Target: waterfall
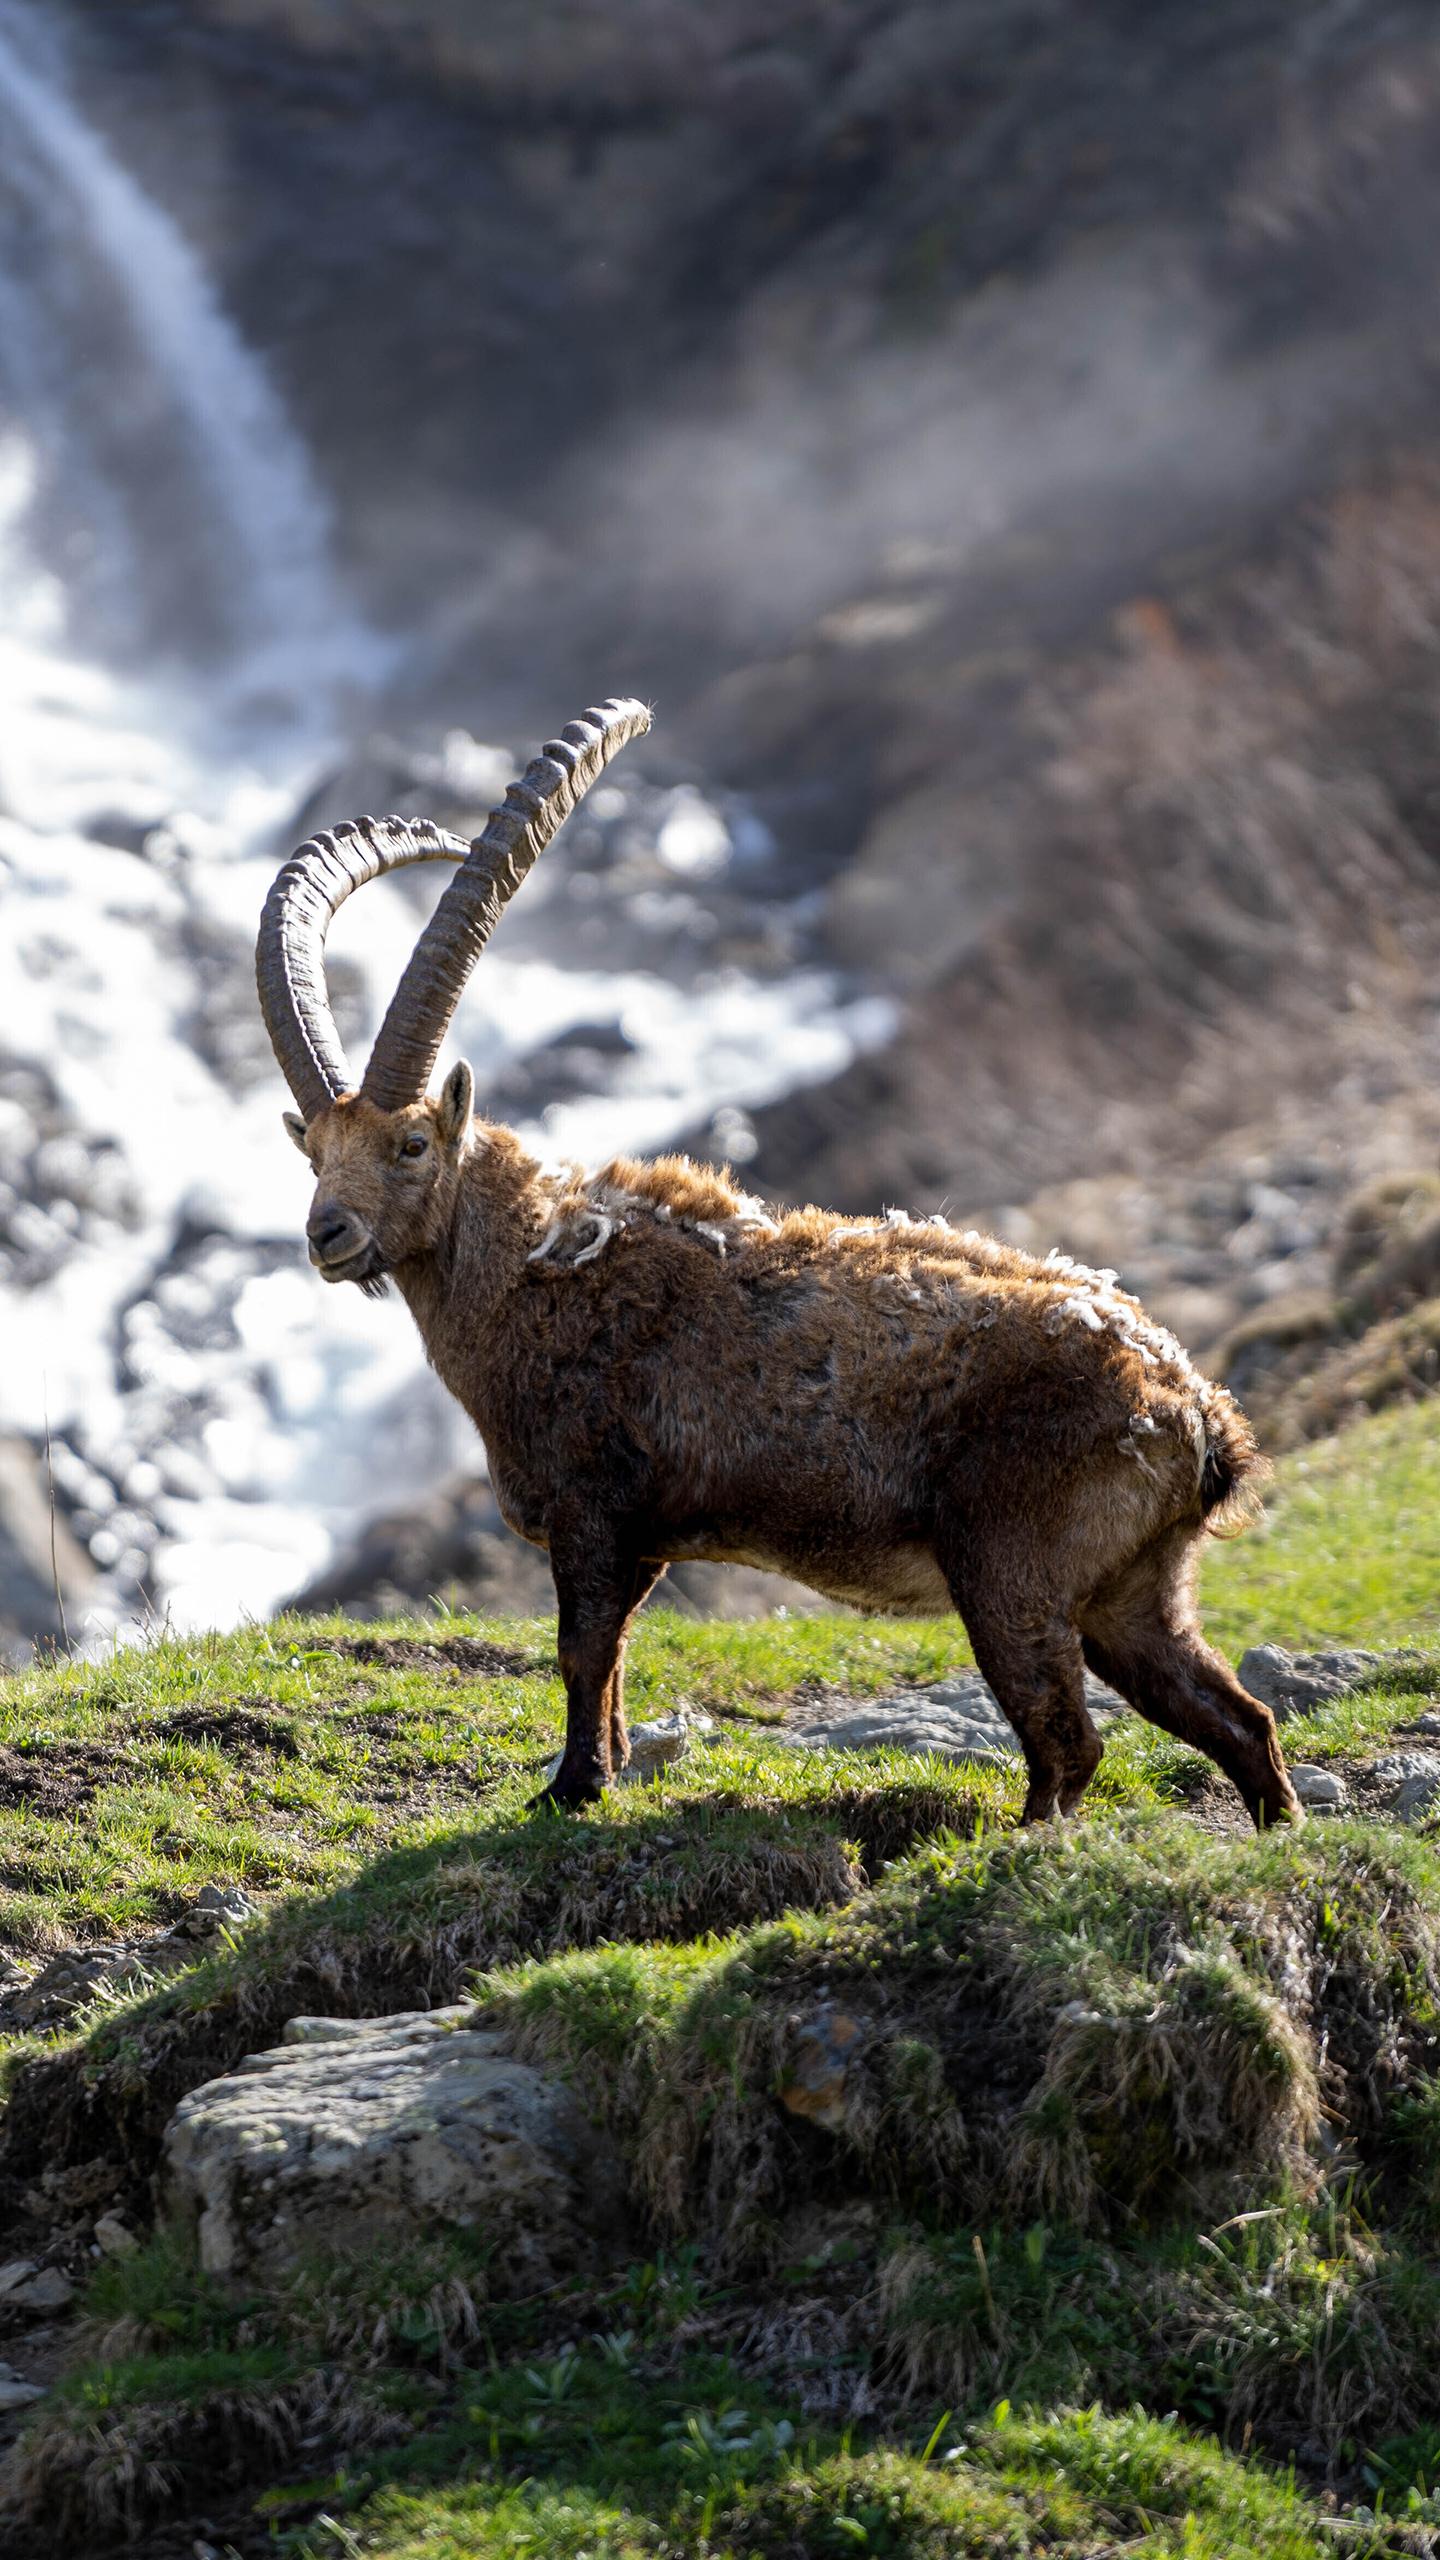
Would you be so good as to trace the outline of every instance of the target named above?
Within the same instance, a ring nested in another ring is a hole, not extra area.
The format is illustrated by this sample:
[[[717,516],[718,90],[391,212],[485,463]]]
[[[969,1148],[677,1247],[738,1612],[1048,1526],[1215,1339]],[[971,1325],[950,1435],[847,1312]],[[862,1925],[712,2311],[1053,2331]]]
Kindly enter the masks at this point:
[[[69,1619],[92,1634],[152,1603],[190,1627],[268,1611],[310,1577],[376,1502],[411,1502],[479,1451],[397,1306],[317,1288],[303,1264],[304,1173],[278,1130],[283,1095],[254,1002],[253,933],[283,835],[386,671],[390,653],[350,607],[331,561],[324,493],[262,363],[226,314],[191,245],[76,105],[42,0],[0,0],[0,1323],[7,1341],[0,1432],[43,1454],[67,1524],[95,1572]],[[457,1016],[456,1041],[537,1146],[594,1152],[660,1143],[711,1113],[835,1071],[889,1021],[800,959],[806,927],[776,913],[778,962],[753,975],[712,946],[753,947],[764,833],[737,807],[726,822],[691,788],[650,783],[642,769],[608,787],[548,862],[508,953],[493,954]],[[353,1013],[374,1028],[415,925],[403,887],[381,882],[347,907],[335,942]],[[510,760],[457,733],[439,759],[417,756],[417,796],[499,794]],[[610,946],[587,966],[598,919]]]
[[[192,245],[82,114],[67,86],[52,24],[20,0],[0,0],[0,550],[10,635],[37,653],[38,690],[54,692],[55,660],[124,667],[193,700],[170,705],[179,726],[203,695],[212,736],[226,713],[237,735],[256,704],[305,689],[305,722],[381,671],[382,654],[342,595],[330,560],[328,512],[311,463],[263,366],[222,307]]]

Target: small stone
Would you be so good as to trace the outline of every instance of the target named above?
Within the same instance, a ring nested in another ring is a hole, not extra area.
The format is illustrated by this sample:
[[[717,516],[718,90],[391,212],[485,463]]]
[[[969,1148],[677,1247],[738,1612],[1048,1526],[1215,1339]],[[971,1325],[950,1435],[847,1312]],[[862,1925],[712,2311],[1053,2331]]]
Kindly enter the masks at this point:
[[[0,2302],[9,2299],[16,2289],[31,2279],[38,2271],[38,2262],[30,2258],[20,2258],[0,2264]]]
[[[1381,1656],[1365,1650],[1331,1650],[1293,1654],[1278,1645],[1268,1644],[1248,1649],[1237,1666],[1241,1684],[1283,1722],[1351,1692],[1380,1666]]]
[[[1340,1811],[1349,1800],[1344,1780],[1334,1771],[1312,1764],[1298,1762],[1291,1764],[1289,1773],[1297,1796],[1304,1807],[1316,1811]]]
[[[694,1735],[715,1730],[715,1720],[702,1710],[679,1707],[663,1716],[637,1725],[630,1732],[630,1757],[619,1775],[621,1784],[647,1783],[656,1780],[664,1770],[688,1757]]]
[[[1408,1734],[1435,1737],[1440,1737],[1440,1710],[1426,1710],[1401,1729]]]
[[[44,2386],[24,2382],[8,2368],[0,2368],[0,2415],[12,2413],[29,2406],[45,2396]]]
[[[138,2237],[117,2213],[109,2212],[98,2217],[94,2226],[94,2238],[103,2254],[114,2259],[128,2258],[138,2251],[140,2244]]]
[[[205,1885],[173,1924],[169,1935],[180,1938],[204,1938],[214,1936],[223,1930],[241,1927],[258,1916],[257,1907],[240,1886],[212,1883]]]

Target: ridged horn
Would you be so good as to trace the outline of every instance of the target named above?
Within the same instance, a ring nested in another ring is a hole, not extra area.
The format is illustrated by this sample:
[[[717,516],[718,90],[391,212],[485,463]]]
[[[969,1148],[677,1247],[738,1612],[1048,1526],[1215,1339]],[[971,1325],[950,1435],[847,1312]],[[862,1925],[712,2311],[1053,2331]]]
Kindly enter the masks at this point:
[[[306,1121],[354,1084],[334,1025],[324,975],[324,946],[329,924],[343,901],[372,878],[409,863],[438,859],[465,862],[471,847],[428,821],[364,818],[318,834],[297,849],[279,872],[263,908],[255,958],[260,1005],[281,1070]]]
[[[377,1035],[360,1090],[383,1109],[395,1110],[420,1099],[427,1091],[433,1067],[464,985],[508,902],[561,825],[619,750],[651,727],[650,711],[636,700],[610,699],[568,724],[513,783],[446,890],[415,947]]]

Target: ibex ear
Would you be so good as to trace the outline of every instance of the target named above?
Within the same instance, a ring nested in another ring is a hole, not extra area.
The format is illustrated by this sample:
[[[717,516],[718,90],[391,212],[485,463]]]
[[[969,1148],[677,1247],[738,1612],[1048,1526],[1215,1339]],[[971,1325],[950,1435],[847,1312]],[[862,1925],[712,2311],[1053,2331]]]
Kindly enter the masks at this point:
[[[437,1127],[442,1144],[451,1152],[455,1152],[469,1128],[473,1110],[474,1080],[471,1066],[462,1060],[448,1075],[442,1087],[437,1106]]]
[[[297,1113],[286,1110],[282,1116],[284,1126],[292,1141],[300,1152],[308,1157],[307,1135],[306,1124],[302,1116]]]

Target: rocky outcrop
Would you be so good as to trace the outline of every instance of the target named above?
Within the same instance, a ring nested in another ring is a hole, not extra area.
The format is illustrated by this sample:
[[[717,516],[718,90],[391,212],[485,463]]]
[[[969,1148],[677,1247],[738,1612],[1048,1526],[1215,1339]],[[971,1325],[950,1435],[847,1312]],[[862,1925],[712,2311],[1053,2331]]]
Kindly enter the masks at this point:
[[[512,2056],[469,2007],[366,2020],[296,2019],[286,2031],[286,2042],[184,2098],[166,2132],[163,2183],[166,2214],[197,2232],[201,2263],[214,2275],[239,2278],[283,2271],[306,2249],[345,2255],[447,2228],[493,2236],[496,2291],[532,2293],[581,2268],[594,2268],[625,2236],[624,2186],[598,2135],[570,2094]]]

